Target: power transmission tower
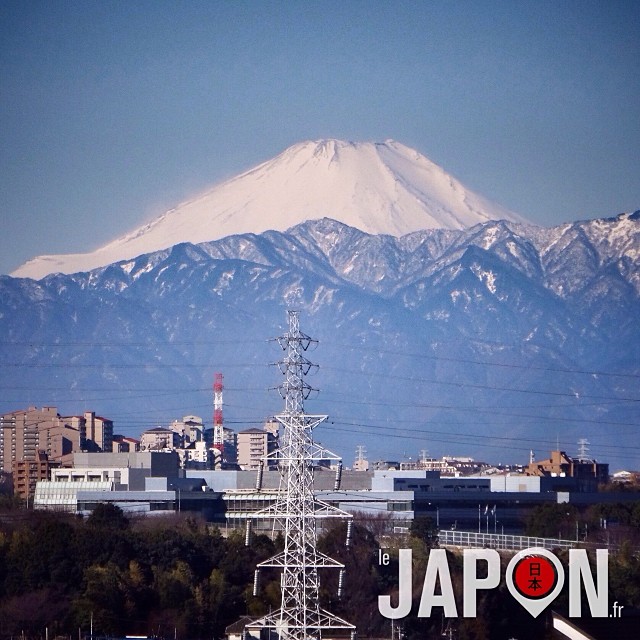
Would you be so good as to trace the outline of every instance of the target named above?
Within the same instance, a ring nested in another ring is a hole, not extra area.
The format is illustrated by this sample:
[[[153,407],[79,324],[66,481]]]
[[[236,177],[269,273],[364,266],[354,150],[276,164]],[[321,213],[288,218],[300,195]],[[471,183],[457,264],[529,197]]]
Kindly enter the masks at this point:
[[[342,584],[344,565],[317,550],[317,522],[324,518],[351,518],[349,514],[316,499],[313,493],[313,463],[320,460],[339,460],[339,457],[313,442],[312,430],[328,416],[305,414],[304,401],[313,389],[303,379],[315,365],[303,355],[315,341],[300,331],[298,311],[288,311],[289,331],[277,339],[287,356],[278,364],[286,380],[279,388],[285,403],[284,412],[276,417],[284,428],[277,457],[280,474],[280,493],[274,504],[258,513],[257,517],[274,519],[277,527],[284,533],[284,550],[272,558],[257,565],[254,592],[257,590],[259,568],[274,567],[281,569],[281,608],[252,624],[271,630],[282,640],[296,640],[321,639],[324,631],[347,630],[355,635],[355,626],[319,607],[319,569],[335,568],[340,570],[339,591]]]
[[[579,447],[578,458],[580,462],[589,462],[589,442],[586,438],[582,438],[578,440]]]

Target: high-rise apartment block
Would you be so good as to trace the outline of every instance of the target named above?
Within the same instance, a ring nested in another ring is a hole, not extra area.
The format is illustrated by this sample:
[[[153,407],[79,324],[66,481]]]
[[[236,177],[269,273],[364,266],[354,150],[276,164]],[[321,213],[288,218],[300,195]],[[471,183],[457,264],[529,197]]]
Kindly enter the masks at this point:
[[[35,481],[47,473],[50,464],[61,465],[71,464],[73,454],[82,451],[110,451],[112,446],[113,430],[113,422],[87,411],[81,416],[62,417],[54,406],[45,406],[40,409],[34,407],[5,414],[0,417],[0,470],[12,474],[14,483],[14,491],[23,498],[29,499]]]
[[[44,451],[48,453],[47,449],[51,447],[51,437],[50,432],[61,424],[56,409],[52,407],[44,407],[38,411],[34,406],[24,411],[18,411],[0,416],[0,463],[3,471],[11,473],[14,461],[30,460],[34,462],[39,451]]]
[[[239,466],[244,470],[249,470],[258,469],[261,465],[264,457],[276,450],[277,446],[277,439],[273,432],[262,429],[254,428],[249,429],[238,432],[237,437],[237,453]],[[275,467],[277,461],[273,460],[273,466]]]
[[[85,412],[84,416],[76,418],[80,421],[84,420],[85,429],[87,442],[94,446],[87,447],[93,452],[111,452],[113,445],[113,421],[97,416],[92,412]]]

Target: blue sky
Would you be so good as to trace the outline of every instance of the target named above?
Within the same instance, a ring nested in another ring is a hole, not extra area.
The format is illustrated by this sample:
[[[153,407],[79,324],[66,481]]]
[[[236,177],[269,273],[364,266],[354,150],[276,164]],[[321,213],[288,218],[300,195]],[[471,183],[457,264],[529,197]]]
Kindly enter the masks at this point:
[[[35,254],[90,251],[207,187],[271,157],[297,141],[330,137],[361,141],[393,138],[420,151],[474,190],[543,226],[640,209],[640,2],[452,1],[231,2],[165,1],[3,1],[0,5],[0,227],[3,236],[0,273],[7,273]]]

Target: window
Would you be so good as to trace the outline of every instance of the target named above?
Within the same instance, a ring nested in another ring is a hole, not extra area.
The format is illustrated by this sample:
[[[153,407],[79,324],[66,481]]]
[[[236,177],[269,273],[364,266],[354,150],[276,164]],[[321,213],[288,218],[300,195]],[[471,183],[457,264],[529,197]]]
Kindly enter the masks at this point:
[[[389,501],[387,505],[387,511],[412,511],[412,506],[411,501]]]

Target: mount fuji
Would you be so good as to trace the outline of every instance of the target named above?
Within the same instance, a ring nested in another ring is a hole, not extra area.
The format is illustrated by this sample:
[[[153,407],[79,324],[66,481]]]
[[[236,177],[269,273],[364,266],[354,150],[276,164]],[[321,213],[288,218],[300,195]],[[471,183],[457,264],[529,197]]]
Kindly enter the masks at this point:
[[[266,364],[278,357],[278,344],[265,339],[284,331],[285,309],[300,309],[304,331],[321,343],[311,359],[321,365],[315,387],[323,389],[319,399],[311,393],[308,409],[332,417],[317,434],[325,446],[344,455],[365,443],[371,459],[400,460],[428,446],[432,454],[472,455],[476,458],[525,462],[533,449],[539,456],[558,446],[573,454],[578,439],[589,438],[597,458],[623,468],[640,469],[638,438],[640,340],[640,211],[541,229],[469,191],[426,158],[397,142],[358,144],[331,140],[297,144],[273,159],[218,186],[91,254],[38,257],[0,281],[0,413],[31,405],[55,405],[66,415],[91,408],[114,420],[118,433],[138,437],[144,429],[166,424],[182,415],[211,415],[211,381],[214,370],[225,373],[225,421],[239,431],[281,411],[281,396],[266,390],[279,381],[278,371]]]
[[[327,217],[369,234],[383,234],[398,237],[421,230],[441,228],[459,230],[492,220],[523,222],[521,217],[471,191],[423,155],[395,141],[358,143],[330,139],[303,142],[290,147],[276,157],[216,186],[166,212],[154,220],[90,253],[62,255],[46,255],[33,258],[15,270],[11,276],[38,279],[55,272],[67,274],[86,271],[170,247],[183,242],[196,244],[244,233],[261,233],[268,230],[283,231],[303,222]]]

